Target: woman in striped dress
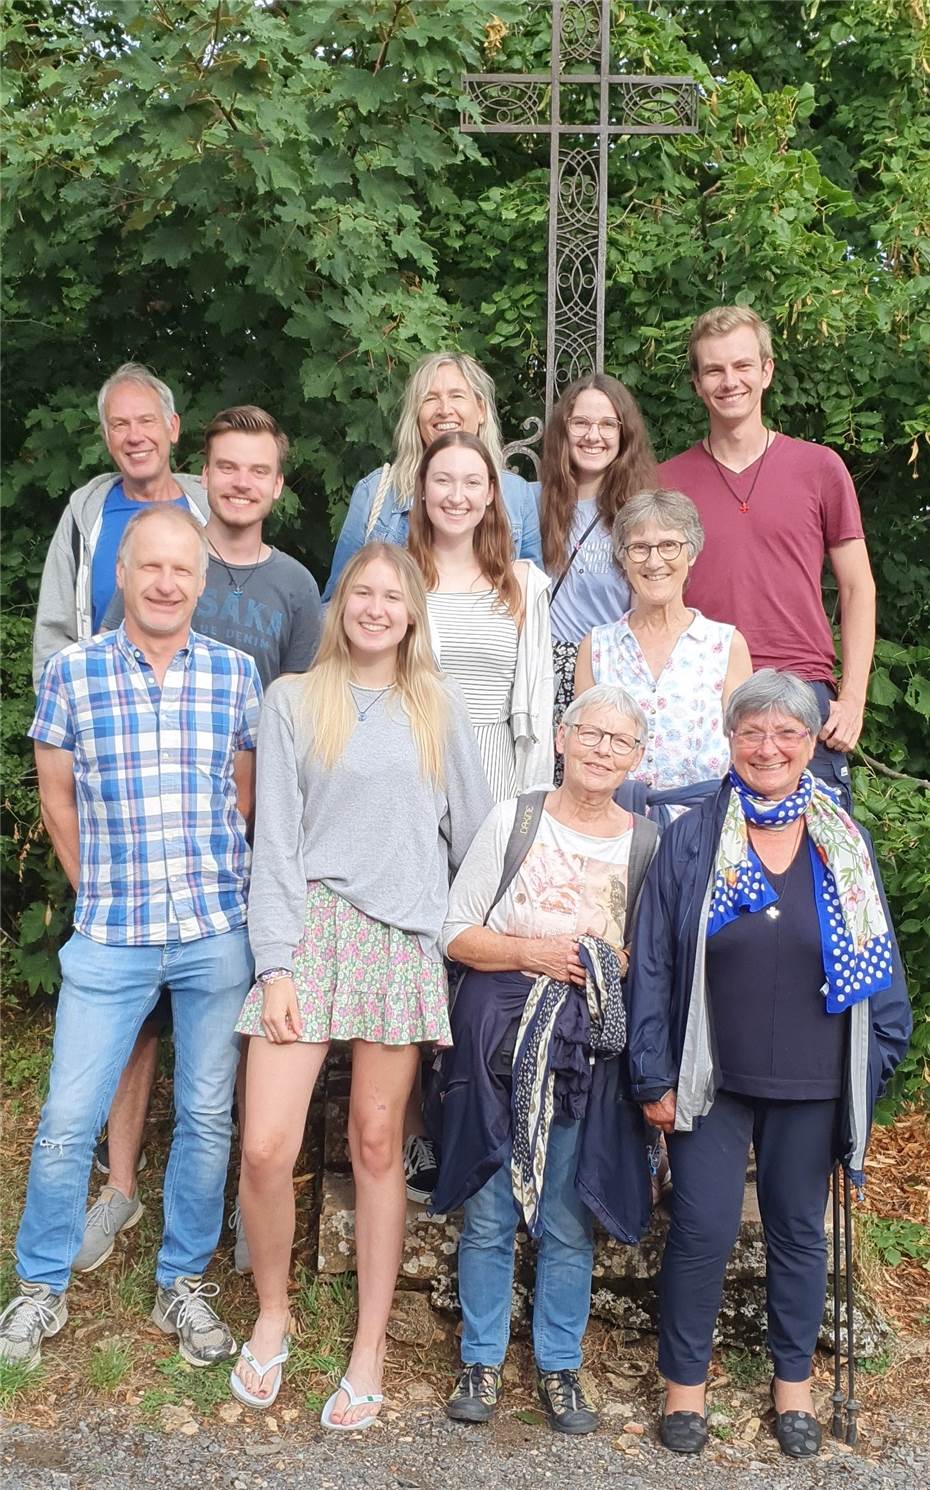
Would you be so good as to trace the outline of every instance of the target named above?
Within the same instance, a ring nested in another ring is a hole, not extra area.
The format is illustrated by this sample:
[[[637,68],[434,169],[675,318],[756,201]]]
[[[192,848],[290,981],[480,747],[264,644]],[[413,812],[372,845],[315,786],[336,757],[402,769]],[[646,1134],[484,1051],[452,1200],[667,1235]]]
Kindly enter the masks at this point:
[[[553,690],[547,576],[530,561],[512,561],[512,543],[495,466],[487,449],[476,436],[458,430],[440,437],[425,452],[419,469],[409,528],[408,546],[425,580],[434,648],[441,667],[462,689],[494,799],[503,801],[533,784],[551,784],[553,764],[551,721]]]

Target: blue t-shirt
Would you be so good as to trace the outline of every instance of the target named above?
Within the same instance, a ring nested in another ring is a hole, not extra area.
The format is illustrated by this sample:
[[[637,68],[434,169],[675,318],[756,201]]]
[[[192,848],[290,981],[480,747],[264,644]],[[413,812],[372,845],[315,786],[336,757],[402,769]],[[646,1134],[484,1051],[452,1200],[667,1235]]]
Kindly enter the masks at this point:
[[[130,519],[144,504],[127,497],[121,479],[113,485],[105,498],[100,529],[92,558],[91,587],[93,632],[99,631],[116,588],[115,568],[117,551],[124,531]],[[182,495],[171,503],[189,510],[187,499]]]

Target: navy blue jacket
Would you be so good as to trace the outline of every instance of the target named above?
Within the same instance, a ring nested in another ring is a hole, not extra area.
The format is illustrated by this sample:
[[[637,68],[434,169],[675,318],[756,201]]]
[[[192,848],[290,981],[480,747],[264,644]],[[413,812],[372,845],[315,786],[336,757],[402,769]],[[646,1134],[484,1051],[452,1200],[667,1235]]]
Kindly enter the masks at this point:
[[[662,835],[658,853],[645,879],[632,946],[628,987],[628,1055],[633,1097],[643,1103],[660,1099],[668,1089],[677,1090],[691,1000],[696,981],[694,976],[702,907],[713,868],[731,788],[725,779],[715,794],[673,822]],[[907,1048],[913,1022],[904,974],[869,834],[860,828],[867,844],[893,943],[894,969],[892,985],[871,997],[865,1111],[870,1119],[877,1100]],[[855,1146],[850,1113],[850,1091],[847,1083],[841,1114],[839,1158],[849,1163]]]
[[[453,1211],[475,1194],[510,1156],[512,1130],[509,1061],[496,1058],[521,1015],[533,981],[518,972],[467,971],[450,1012],[454,1045],[442,1052],[426,1105],[427,1126],[440,1151],[440,1174],[429,1205],[432,1213]],[[637,1242],[650,1223],[651,1191],[645,1127],[640,1109],[624,1092],[625,1064],[623,1055],[594,1060],[582,1121],[584,1128],[575,1186],[584,1204],[612,1236],[625,1243]]]

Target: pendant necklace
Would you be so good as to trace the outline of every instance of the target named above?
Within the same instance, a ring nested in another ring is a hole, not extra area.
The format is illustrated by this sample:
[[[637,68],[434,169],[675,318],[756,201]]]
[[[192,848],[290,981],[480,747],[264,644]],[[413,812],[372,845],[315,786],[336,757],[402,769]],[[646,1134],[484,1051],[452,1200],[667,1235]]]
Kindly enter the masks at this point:
[[[714,454],[709,434],[706,438],[707,444],[707,451],[714,464],[721,479],[729,492],[737,502],[741,513],[746,515],[749,510],[749,504],[760,476],[771,441],[772,432],[767,430],[765,446],[758,461],[758,466],[749,490],[745,498],[741,498],[726,475],[725,470]]]
[[[361,722],[365,720],[370,712],[381,698],[394,687],[393,683],[384,688],[362,709],[359,708],[359,704],[354,691],[356,686],[360,687],[363,685],[354,685],[350,682],[349,684],[350,692],[356,711],[358,721]]]
[[[207,540],[209,548],[225,569],[232,594],[237,597],[241,597],[244,588],[252,577],[261,563],[261,540],[259,546],[259,557],[246,576],[237,584],[229,564],[215,546],[211,539],[207,535]]]
[[[791,857],[785,871],[782,871],[784,878],[779,896],[779,901],[783,898],[787,885],[788,880],[792,872],[796,862],[801,839],[804,829],[804,816],[797,820],[799,824]],[[781,910],[778,904],[772,904],[766,908],[765,914],[769,920],[778,920],[781,914]]]

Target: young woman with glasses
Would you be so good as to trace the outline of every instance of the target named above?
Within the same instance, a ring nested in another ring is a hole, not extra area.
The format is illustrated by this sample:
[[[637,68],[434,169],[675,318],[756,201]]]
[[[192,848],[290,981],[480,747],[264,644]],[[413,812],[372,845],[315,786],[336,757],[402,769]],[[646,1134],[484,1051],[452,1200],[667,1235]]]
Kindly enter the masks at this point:
[[[707,781],[716,786],[729,765],[730,750],[723,726],[723,710],[732,691],[752,673],[749,651],[743,636],[733,626],[710,620],[684,602],[684,591],[690,569],[703,546],[703,530],[695,505],[681,493],[646,489],[631,497],[620,510],[613,528],[614,550],[632,591],[632,607],[613,623],[595,627],[580,645],[574,684],[578,693],[598,682],[624,688],[648,718],[649,732],[643,757],[630,776],[650,789],[662,791]]]
[[[610,539],[613,523],[628,498],[655,480],[655,459],[643,419],[633,396],[616,378],[598,372],[574,381],[562,394],[547,423],[542,464],[540,517],[544,563],[552,581],[551,622],[555,678],[555,723],[559,721],[573,695],[573,675],[579,643],[595,627],[614,622],[629,609],[629,586]]]

